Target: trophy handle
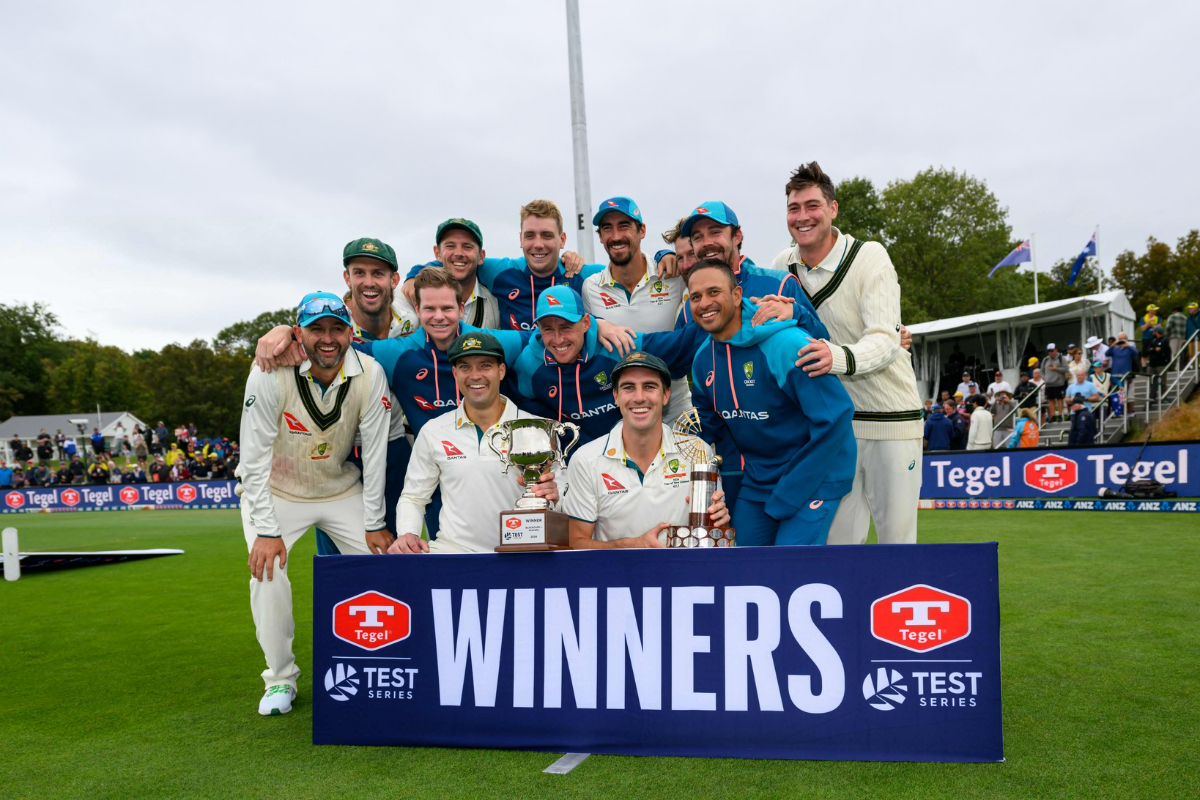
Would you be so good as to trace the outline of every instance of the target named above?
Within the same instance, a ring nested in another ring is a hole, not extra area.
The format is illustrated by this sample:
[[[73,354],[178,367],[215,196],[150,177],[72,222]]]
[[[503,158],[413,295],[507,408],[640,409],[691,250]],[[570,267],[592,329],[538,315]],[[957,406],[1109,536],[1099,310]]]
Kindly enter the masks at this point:
[[[499,458],[504,465],[503,473],[507,474],[510,464],[505,454],[497,445],[495,440],[497,436],[507,439],[509,432],[508,428],[497,427],[489,431],[485,434],[485,438],[489,447]]]
[[[561,448],[560,454],[564,466],[567,461],[567,455],[580,443],[581,433],[579,426],[570,422],[556,422],[554,428],[555,434],[560,437],[569,430],[573,435],[568,446],[563,447],[560,440],[559,444]]]

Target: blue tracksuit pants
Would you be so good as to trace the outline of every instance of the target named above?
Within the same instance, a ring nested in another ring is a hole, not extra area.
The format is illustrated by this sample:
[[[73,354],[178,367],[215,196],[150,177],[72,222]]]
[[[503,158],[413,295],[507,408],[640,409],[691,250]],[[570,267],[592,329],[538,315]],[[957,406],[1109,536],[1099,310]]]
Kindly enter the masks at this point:
[[[389,442],[387,450],[387,462],[385,482],[385,523],[388,530],[394,535],[396,531],[397,515],[397,505],[403,489],[404,479],[411,454],[411,448],[406,437],[402,436]],[[331,538],[319,528],[315,528],[318,555],[338,555],[339,551]],[[356,449],[347,460],[362,469],[362,460]]]
[[[765,513],[765,503],[748,500],[743,497],[738,502],[732,513],[731,525],[736,529],[737,546],[808,545],[824,545],[840,500],[813,501],[805,505],[791,518],[784,520],[775,520]]]

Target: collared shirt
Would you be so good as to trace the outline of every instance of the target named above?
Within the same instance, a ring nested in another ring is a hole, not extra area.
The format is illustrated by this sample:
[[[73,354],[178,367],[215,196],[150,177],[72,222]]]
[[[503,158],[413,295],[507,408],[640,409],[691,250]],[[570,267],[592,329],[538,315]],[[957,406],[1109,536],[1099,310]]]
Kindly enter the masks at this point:
[[[512,508],[524,491],[518,484],[514,468],[504,474],[504,465],[488,443],[488,438],[503,422],[536,417],[518,409],[517,404],[501,395],[506,403],[498,424],[484,432],[469,419],[462,405],[430,421],[423,426],[414,444],[398,508],[398,535],[409,533],[420,536],[426,508],[435,490],[440,487],[443,499],[437,540],[432,543],[432,551],[460,553],[491,553],[499,543],[499,513]],[[564,479],[556,477],[561,492]]]
[[[608,541],[639,536],[661,522],[686,526],[689,512],[690,461],[677,444],[670,428],[662,424],[662,440],[659,451],[644,474],[625,451],[622,435],[623,421],[616,424],[607,437],[597,439],[581,447],[570,460],[571,486],[564,497],[561,510],[576,519],[594,523],[593,540]],[[696,440],[710,459],[713,451],[705,442]]]
[[[416,312],[402,294],[397,294],[393,305],[390,310],[392,318],[387,339],[402,339],[408,337],[419,329],[420,325]],[[406,434],[406,416],[397,405],[397,396],[391,388],[389,379],[388,397],[393,409],[390,422],[389,441],[395,441]],[[377,341],[377,337],[353,323],[353,343]]]
[[[499,314],[496,299],[489,290],[476,280],[471,295],[465,300],[462,320],[476,328],[495,329],[499,327]],[[399,334],[399,336],[408,336],[420,327],[418,313],[401,292],[395,296],[394,314],[398,311],[404,321],[412,319],[412,326]],[[398,338],[394,326],[389,338]]]

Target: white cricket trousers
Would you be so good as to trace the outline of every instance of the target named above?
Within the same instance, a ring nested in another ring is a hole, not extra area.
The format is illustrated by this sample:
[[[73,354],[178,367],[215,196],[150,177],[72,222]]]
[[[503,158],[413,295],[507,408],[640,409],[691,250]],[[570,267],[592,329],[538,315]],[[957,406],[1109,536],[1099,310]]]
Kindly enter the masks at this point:
[[[852,489],[841,501],[831,526],[826,544],[863,544],[867,541],[870,519],[874,518],[878,542],[886,544],[917,543],[917,518],[922,476],[923,443],[921,439],[899,440],[872,440],[857,438],[857,461]]]
[[[295,689],[300,671],[296,664],[292,646],[295,629],[292,610],[292,591],[286,567],[281,568],[276,558],[273,580],[267,581],[265,567],[262,581],[250,576],[250,602],[258,640],[265,656],[267,669],[261,673],[267,687],[286,683]],[[311,526],[318,526],[333,539],[342,554],[369,554],[366,543],[362,494],[359,493],[334,501],[294,502],[272,495],[272,502],[289,558],[294,544]],[[252,548],[258,531],[249,524],[249,508],[244,503],[241,508],[244,532],[248,548]]]

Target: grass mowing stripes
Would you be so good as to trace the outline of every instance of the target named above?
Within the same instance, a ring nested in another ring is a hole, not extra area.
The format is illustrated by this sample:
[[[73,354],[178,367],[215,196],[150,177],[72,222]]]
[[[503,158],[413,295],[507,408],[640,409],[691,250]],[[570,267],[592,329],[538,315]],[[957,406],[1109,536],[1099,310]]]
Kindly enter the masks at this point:
[[[0,587],[0,671],[5,691],[0,706],[0,786],[6,797],[349,797],[353,796],[480,797],[746,796],[870,798],[1197,797],[1200,665],[1200,528],[1192,515],[1085,512],[922,511],[923,542],[1000,541],[1004,710],[1007,763],[986,765],[806,762],[592,756],[567,777],[540,773],[556,756],[542,753],[408,748],[312,747],[311,742],[311,535],[306,535],[292,553],[298,659],[303,671],[296,708],[286,717],[265,719],[256,714],[263,665],[248,607],[246,551],[236,510],[5,515],[1,525],[18,527],[23,550],[179,547],[184,556],[30,576]]]

